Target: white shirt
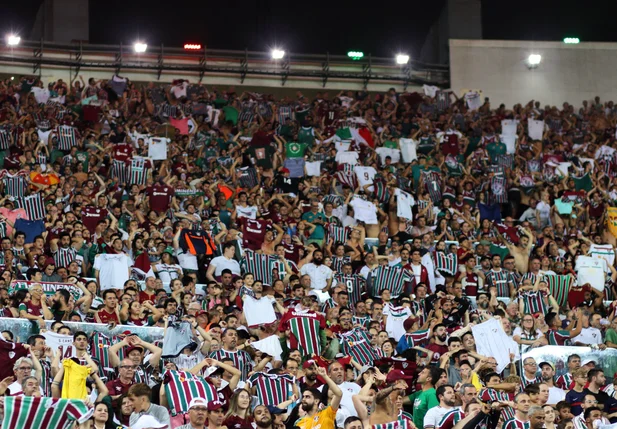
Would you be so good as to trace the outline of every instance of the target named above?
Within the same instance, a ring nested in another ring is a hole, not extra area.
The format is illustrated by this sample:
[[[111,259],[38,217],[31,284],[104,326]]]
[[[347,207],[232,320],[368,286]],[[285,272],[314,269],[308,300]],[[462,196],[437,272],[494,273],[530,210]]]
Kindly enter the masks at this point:
[[[185,252],[181,249],[175,249],[174,254],[177,258],[180,265],[184,270],[192,270],[197,271],[198,269],[197,259],[196,255],[193,255],[188,252]]]
[[[361,388],[357,383],[353,382],[344,382],[338,385],[342,392],[342,397],[340,403],[339,409],[337,412],[336,417],[337,427],[344,427],[344,422],[347,417],[353,416],[357,416],[356,410],[353,404],[352,397],[360,392]],[[324,386],[321,386],[318,390],[322,391]]]
[[[239,205],[235,206],[237,217],[243,217],[252,219],[256,219],[258,210],[256,206],[250,206],[244,207]]]
[[[333,278],[333,273],[331,269],[324,265],[316,265],[312,263],[304,265],[299,272],[303,275],[308,275],[311,279],[311,289],[324,290],[327,286],[327,280]]]
[[[221,276],[223,269],[229,269],[233,274],[237,275],[241,275],[240,264],[234,259],[229,259],[224,256],[219,256],[214,258],[213,258],[210,264],[215,266],[214,276],[216,277]]]
[[[578,343],[587,344],[599,344],[603,343],[601,331],[599,329],[592,327],[582,329],[580,334],[571,340],[572,344]]]
[[[274,297],[270,296],[264,296],[258,300],[248,295],[244,295],[243,310],[249,327],[257,327],[261,325],[268,324],[275,322],[277,318],[273,308],[273,304],[275,301]]]
[[[158,264],[154,266],[156,267],[157,273],[159,277],[163,283],[168,283],[175,279],[179,278],[179,274],[182,270],[179,264]]]
[[[453,409],[453,407],[446,408],[439,406],[429,409],[425,415],[423,424],[425,428],[436,428],[441,420],[445,414]]]
[[[553,405],[556,404],[561,401],[565,400],[566,394],[564,390],[557,387],[550,387],[549,390],[549,395],[548,399],[547,404]]]
[[[368,185],[373,184],[373,179],[377,172],[373,167],[356,166],[354,169],[359,183],[361,187]]]
[[[125,283],[129,278],[129,270],[133,263],[127,254],[100,254],[96,256],[94,263],[93,268],[99,272],[100,291],[111,289],[123,289]]]

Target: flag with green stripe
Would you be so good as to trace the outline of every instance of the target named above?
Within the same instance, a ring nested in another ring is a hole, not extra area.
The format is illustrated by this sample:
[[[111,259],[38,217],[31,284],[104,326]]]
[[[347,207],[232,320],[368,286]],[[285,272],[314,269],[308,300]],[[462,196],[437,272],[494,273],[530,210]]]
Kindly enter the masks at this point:
[[[256,388],[257,397],[259,405],[277,405],[288,400],[293,393],[293,388],[296,378],[288,374],[281,374],[277,375],[273,374],[268,374],[261,372],[259,372],[252,375],[248,380],[251,386]]]
[[[163,383],[171,415],[174,416],[188,412],[190,402],[193,398],[200,397],[205,399],[209,402],[219,398],[216,388],[202,377],[185,371],[167,370],[164,375]]]
[[[289,319],[289,327],[291,332],[297,340],[300,351],[305,355],[309,356],[321,354],[320,339],[320,323],[318,319],[309,317],[304,317],[300,316]]]
[[[545,275],[544,278],[553,297],[558,303],[560,308],[564,308],[567,303],[568,293],[574,279],[571,275]]]
[[[9,429],[27,428],[46,429],[65,429],[71,427],[74,422],[82,423],[92,416],[93,409],[89,408],[84,401],[68,399],[57,399],[46,397],[13,396],[15,397],[4,397],[4,417],[2,421],[2,428]]]

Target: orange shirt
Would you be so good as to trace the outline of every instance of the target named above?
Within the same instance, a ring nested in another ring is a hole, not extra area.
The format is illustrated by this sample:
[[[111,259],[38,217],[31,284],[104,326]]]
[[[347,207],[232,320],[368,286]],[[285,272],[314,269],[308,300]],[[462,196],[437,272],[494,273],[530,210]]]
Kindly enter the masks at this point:
[[[301,429],[312,429],[316,428],[323,429],[335,429],[336,427],[335,420],[336,422],[336,411],[330,406],[319,412],[313,417],[305,417],[297,421],[295,425]]]

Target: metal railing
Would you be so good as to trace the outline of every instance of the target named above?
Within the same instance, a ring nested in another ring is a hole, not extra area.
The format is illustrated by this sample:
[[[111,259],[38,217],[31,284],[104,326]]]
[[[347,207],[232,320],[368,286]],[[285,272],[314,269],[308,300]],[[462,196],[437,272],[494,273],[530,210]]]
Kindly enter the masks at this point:
[[[430,84],[444,87],[449,85],[449,68],[443,65],[427,64],[412,60],[407,65],[397,65],[394,58],[375,57],[369,54],[356,61],[344,55],[318,54],[300,54],[287,52],[282,60],[273,60],[269,52],[208,49],[204,45],[200,50],[190,51],[175,47],[151,46],[143,53],[135,53],[132,45],[99,45],[83,43],[62,44],[42,41],[22,41],[18,46],[0,46],[0,64],[32,64],[33,75],[40,74],[42,67],[69,67],[76,76],[81,69],[112,69],[117,73],[124,71],[144,71],[155,72],[160,80],[162,72],[187,72],[199,76],[200,82],[206,74],[228,74],[240,76],[241,84],[247,76],[261,76],[280,77],[282,87],[290,79],[320,79],[324,88],[332,80],[349,80],[362,82],[365,88],[371,81],[389,81],[404,84]]]

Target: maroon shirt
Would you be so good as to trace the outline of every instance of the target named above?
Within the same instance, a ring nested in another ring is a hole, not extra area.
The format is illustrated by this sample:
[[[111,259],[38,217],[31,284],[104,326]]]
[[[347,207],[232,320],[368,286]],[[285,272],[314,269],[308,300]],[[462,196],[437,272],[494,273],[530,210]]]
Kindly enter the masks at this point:
[[[116,312],[109,313],[104,307],[103,309],[102,309],[98,311],[98,315],[101,321],[101,323],[105,323],[106,324],[113,321],[118,324],[120,324],[120,322],[116,313]]]
[[[171,200],[174,190],[172,187],[165,185],[155,185],[147,189],[147,194],[149,197],[150,205],[151,209],[159,213],[167,211],[170,205]]]
[[[127,394],[129,389],[134,383],[132,382],[128,384],[123,384],[119,378],[112,381],[110,381],[105,384],[109,392],[109,396],[115,396]],[[118,406],[117,400],[112,400],[112,407],[115,408]]]
[[[94,233],[98,222],[106,218],[108,214],[107,210],[91,206],[85,206],[82,211],[82,216],[81,220],[85,227],[92,233]]]

